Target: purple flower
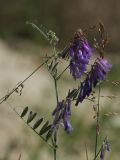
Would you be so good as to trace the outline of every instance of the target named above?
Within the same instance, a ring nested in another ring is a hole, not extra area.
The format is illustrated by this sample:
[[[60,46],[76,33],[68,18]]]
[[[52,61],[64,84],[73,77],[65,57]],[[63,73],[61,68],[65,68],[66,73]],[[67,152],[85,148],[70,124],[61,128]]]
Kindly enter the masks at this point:
[[[67,101],[62,100],[64,101],[58,103],[57,107],[55,109],[52,114],[54,117],[54,119],[52,127],[53,130],[57,128],[60,124],[63,124],[65,130],[67,134],[71,133],[72,129],[72,127],[70,123],[71,108],[71,103],[70,99],[65,100]]]
[[[86,69],[86,65],[85,64],[81,64],[74,62],[76,61],[71,60],[70,63],[70,72],[74,78],[75,79],[80,78],[83,73]]]
[[[86,96],[88,97],[92,91],[92,87],[96,87],[97,83],[101,81],[105,80],[107,72],[110,71],[110,70],[112,66],[111,63],[110,65],[106,59],[98,58],[92,67],[90,72],[88,74],[86,78],[81,84],[80,92],[79,93],[78,97],[76,101],[76,106],[86,98]]]
[[[107,136],[103,142],[102,146],[101,147],[100,160],[104,160],[105,156],[105,152],[110,150],[110,146],[108,141],[107,138]]]
[[[89,62],[90,57],[91,59],[92,54],[92,50],[89,45],[86,38],[84,36],[81,30],[79,30],[75,33],[74,38],[70,45],[66,50],[66,47],[62,54],[62,58],[64,58],[68,56],[70,57],[70,72],[72,75],[74,79],[80,78],[82,74],[86,71],[87,65]]]
[[[63,120],[64,126],[65,131],[69,134],[72,130],[72,127],[70,123],[70,118],[71,112],[70,105],[71,107],[71,102],[69,99],[68,102],[64,105],[66,105],[64,108]]]
[[[82,74],[86,71],[87,64],[89,63],[89,60],[92,54],[92,51],[86,39],[82,36],[78,37],[77,37],[71,45],[70,47],[69,54],[71,58],[70,63],[70,72],[72,75],[74,79],[80,78]]]
[[[82,82],[81,85],[80,92],[77,99],[76,103],[76,107],[80,101],[81,102],[82,102],[86,95],[85,92],[85,82]]]
[[[106,59],[99,58],[99,62],[97,63],[100,63],[101,67],[104,71],[105,72],[111,71],[110,70],[112,66],[111,63],[110,65]]]
[[[80,102],[81,102],[86,98],[84,97],[89,96],[92,90],[92,79],[90,75],[89,74],[86,78],[86,80],[81,83],[80,93],[79,94],[75,105],[77,106],[79,103]]]
[[[111,63],[110,65],[106,59],[98,58],[94,65],[93,66],[91,71],[91,75],[93,83],[93,86],[96,87],[97,83],[102,80],[105,80],[107,72],[110,71],[110,70],[112,66]]]

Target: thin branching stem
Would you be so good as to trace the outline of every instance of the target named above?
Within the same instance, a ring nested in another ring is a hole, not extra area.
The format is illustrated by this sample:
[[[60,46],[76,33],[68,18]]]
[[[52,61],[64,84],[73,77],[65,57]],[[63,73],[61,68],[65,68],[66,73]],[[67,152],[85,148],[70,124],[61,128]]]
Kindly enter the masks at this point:
[[[57,158],[57,131],[56,129],[54,136],[54,141],[55,145],[54,152],[54,160],[58,159]],[[56,96],[57,106],[59,102],[58,94],[58,90],[57,81],[58,80],[54,79],[55,90]]]
[[[36,69],[32,71],[34,72],[32,72],[22,81],[14,88],[8,93],[3,97],[0,99],[0,104],[1,104],[5,101],[16,91],[17,91],[17,89],[25,83],[29,78],[33,76],[33,74],[37,72],[40,68],[52,58],[53,58],[54,55],[51,56],[41,64],[36,68],[34,68]]]
[[[89,160],[87,147],[86,142],[85,144],[85,148],[86,156],[86,160]]]
[[[57,131],[55,131],[54,136],[54,148],[55,146],[54,151],[54,160],[58,159],[57,158]],[[58,105],[58,95],[57,86],[57,82],[58,81],[54,80],[55,86],[56,97],[57,103]]]
[[[59,102],[58,97],[58,92],[57,85],[57,81],[58,80],[54,79],[54,83],[55,87],[56,99],[58,105],[58,100]]]
[[[99,132],[98,134],[99,130],[98,132],[99,128],[99,116],[100,112],[99,114],[100,101],[100,83],[99,85],[98,95],[98,99],[97,112],[97,116],[96,114],[97,118],[96,129],[96,133],[95,146],[95,156],[94,156],[95,158],[97,154],[98,140],[98,136]]]
[[[84,99],[88,100],[92,102],[95,102],[95,100],[91,99],[87,97],[87,98]]]
[[[54,133],[54,151],[53,149],[54,153],[54,160],[57,160],[57,129]],[[55,89],[56,100],[57,106],[59,101],[58,96],[58,90],[57,81],[55,77],[53,76],[54,83]],[[53,52],[55,56],[56,54],[56,50],[55,46],[51,47],[53,48]],[[55,63],[57,60],[57,56],[55,59]]]
[[[56,80],[59,80],[66,70],[68,69],[70,65],[69,65],[57,76]]]
[[[35,24],[31,22],[26,22],[26,24],[28,24],[32,25],[32,27],[39,31],[43,36],[45,39],[48,39],[47,35]]]
[[[96,155],[93,160],[96,160],[100,153],[102,149],[102,144],[100,148],[96,154]],[[105,136],[105,138],[104,141],[106,138]]]
[[[57,130],[54,135],[54,141],[55,145],[54,152],[54,160],[57,160]]]
[[[97,160],[96,159],[99,155],[101,151],[101,147],[98,152],[97,151],[96,155],[93,160]]]

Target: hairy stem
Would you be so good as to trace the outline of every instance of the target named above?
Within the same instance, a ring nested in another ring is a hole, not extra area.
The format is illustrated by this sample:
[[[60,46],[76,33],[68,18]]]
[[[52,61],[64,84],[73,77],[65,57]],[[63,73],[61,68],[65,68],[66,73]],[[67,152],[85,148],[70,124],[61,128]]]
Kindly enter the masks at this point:
[[[26,24],[28,24],[32,25],[32,27],[39,31],[43,36],[45,39],[48,39],[47,35],[35,24],[31,22],[26,22]]]

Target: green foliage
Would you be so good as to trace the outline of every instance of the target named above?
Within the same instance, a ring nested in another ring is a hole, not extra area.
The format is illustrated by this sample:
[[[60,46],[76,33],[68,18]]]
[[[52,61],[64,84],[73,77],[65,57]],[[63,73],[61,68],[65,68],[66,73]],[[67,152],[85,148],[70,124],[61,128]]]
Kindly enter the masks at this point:
[[[33,130],[37,129],[42,122],[43,120],[43,118],[41,118],[37,120],[33,126]]]
[[[15,110],[15,111],[21,118],[22,119],[23,119],[26,124],[30,127],[31,127],[33,131],[39,135],[44,141],[47,141],[52,135],[51,129],[51,125],[49,121],[46,121],[45,123],[44,118],[39,117],[37,114],[38,113],[35,113],[32,111],[27,107],[23,108],[25,109],[22,108],[22,112],[20,114],[20,111]]]
[[[25,108],[21,114],[21,118],[23,118],[26,114],[28,111],[28,107],[25,107]]]

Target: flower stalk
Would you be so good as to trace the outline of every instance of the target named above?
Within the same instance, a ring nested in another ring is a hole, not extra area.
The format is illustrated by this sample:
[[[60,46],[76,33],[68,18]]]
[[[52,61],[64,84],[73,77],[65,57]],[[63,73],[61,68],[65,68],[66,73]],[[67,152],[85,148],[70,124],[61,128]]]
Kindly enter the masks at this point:
[[[98,156],[97,155],[98,142],[99,130],[99,121],[100,111],[99,107],[100,109],[100,88],[101,90],[100,86],[101,87],[99,83],[98,97],[98,101],[97,110],[97,115],[95,116],[97,116],[96,129],[96,133],[95,146],[95,156],[94,157]]]

